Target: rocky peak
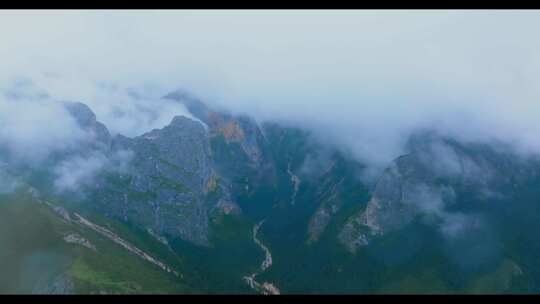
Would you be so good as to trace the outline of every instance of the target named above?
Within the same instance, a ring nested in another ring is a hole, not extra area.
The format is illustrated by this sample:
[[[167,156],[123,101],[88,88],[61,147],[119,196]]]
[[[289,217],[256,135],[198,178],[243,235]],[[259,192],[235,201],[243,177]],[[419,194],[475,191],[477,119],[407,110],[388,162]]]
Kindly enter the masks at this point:
[[[91,151],[96,148],[96,143],[105,143],[97,146],[107,155],[122,151],[129,151],[133,154],[125,171],[117,172],[106,170],[97,174],[95,182],[83,189],[92,201],[92,206],[105,215],[123,220],[145,229],[150,229],[160,236],[177,237],[202,245],[208,245],[210,233],[209,216],[216,210],[226,213],[239,213],[231,183],[243,174],[258,174],[265,170],[253,170],[262,164],[273,163],[264,159],[264,140],[257,124],[249,118],[241,116],[236,117],[227,113],[211,110],[206,105],[187,93],[177,92],[165,97],[181,101],[199,121],[183,116],[175,116],[168,125],[133,138],[116,134],[112,140],[106,127],[97,120],[96,116],[87,105],[77,102],[66,102],[65,107],[81,127],[85,131],[96,140],[90,140],[90,145],[81,147],[80,150]],[[239,164],[240,169],[250,168],[250,170],[228,170],[219,157],[221,151],[213,151],[212,140],[221,136],[225,139],[225,149],[238,152],[231,161]],[[207,129],[200,121],[209,125]]]
[[[196,132],[197,135],[201,135],[204,136],[205,130],[202,124],[201,123],[184,116],[175,116],[171,121],[171,123],[167,126],[162,129],[163,130],[172,129],[176,129],[180,130],[181,129],[185,131]]]
[[[96,116],[90,108],[86,104],[79,102],[64,102],[64,106],[68,111],[77,121],[80,125],[84,127],[92,125],[96,122]]]
[[[86,104],[79,102],[64,102],[64,107],[72,116],[77,122],[81,128],[89,133],[91,137],[90,142],[96,143],[100,143],[109,148],[111,141],[111,136],[108,130],[104,124],[98,122],[95,114]]]
[[[183,103],[193,116],[199,119],[209,127],[209,134],[211,138],[215,137],[222,136],[227,144],[238,144],[249,161],[249,166],[253,168],[260,168],[268,156],[266,150],[266,142],[259,126],[253,119],[246,115],[233,115],[227,112],[209,107],[199,99],[185,91],[179,90],[163,97]]]
[[[159,236],[178,237],[202,245],[207,245],[210,232],[209,215],[214,208],[219,208],[218,204],[220,200],[230,201],[226,187],[218,181],[213,166],[209,135],[201,123],[184,116],[175,116],[168,125],[160,129],[156,129],[137,137],[131,138],[116,136],[112,145],[114,150],[129,150],[134,152],[131,168],[126,176],[117,178],[124,181],[121,188],[104,180],[101,192],[95,201],[108,213],[153,231]]]
[[[163,97],[164,99],[168,99],[177,101],[185,105],[188,111],[195,117],[208,124],[209,108],[201,101],[190,93],[186,91],[182,90],[178,90],[168,94]]]

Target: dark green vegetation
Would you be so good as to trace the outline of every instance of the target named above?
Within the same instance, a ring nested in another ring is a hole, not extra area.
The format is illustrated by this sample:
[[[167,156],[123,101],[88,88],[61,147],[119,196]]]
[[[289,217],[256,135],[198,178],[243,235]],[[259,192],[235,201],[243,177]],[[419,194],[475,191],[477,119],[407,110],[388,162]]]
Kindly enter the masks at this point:
[[[252,223],[240,218],[233,216],[223,216],[218,223],[212,224],[216,231],[217,231],[212,240],[213,246],[209,248],[197,246],[179,239],[173,240],[171,243],[172,248],[182,256],[185,262],[185,268],[190,281],[193,285],[198,287],[205,293],[230,294],[248,293],[249,294],[254,293],[242,279],[242,277],[254,271],[259,267],[260,261],[264,258],[263,254],[260,250],[253,242],[251,235]]]
[[[260,230],[259,237],[271,250],[274,264],[264,273],[259,276],[260,281],[273,282],[284,293],[524,293],[537,291],[540,277],[535,269],[539,269],[540,236],[535,233],[540,222],[538,208],[540,193],[540,180],[532,178],[518,186],[497,189],[503,196],[485,197],[479,196],[478,191],[451,179],[438,178],[435,183],[452,185],[457,192],[456,203],[449,209],[472,215],[480,221],[479,227],[464,235],[449,237],[441,234],[429,215],[421,215],[412,223],[400,230],[388,234],[374,241],[354,254],[349,253],[336,237],[346,220],[354,213],[363,210],[370,198],[370,190],[356,178],[363,167],[336,153],[330,153],[323,162],[329,160],[335,164],[327,173],[315,177],[303,176],[296,198],[296,203],[291,205],[293,185],[287,172],[288,165],[294,172],[299,172],[307,157],[316,157],[325,150],[309,141],[309,134],[293,129],[284,129],[270,126],[266,128],[265,136],[271,143],[272,154],[276,162],[277,178],[274,184],[238,196],[237,199],[246,215],[256,221],[265,218],[265,223]],[[308,226],[317,209],[326,204],[340,206],[316,242],[309,242]],[[505,163],[505,156],[477,147],[471,153],[491,158],[494,163]],[[332,201],[321,201],[317,194],[338,183],[338,195],[326,197]]]

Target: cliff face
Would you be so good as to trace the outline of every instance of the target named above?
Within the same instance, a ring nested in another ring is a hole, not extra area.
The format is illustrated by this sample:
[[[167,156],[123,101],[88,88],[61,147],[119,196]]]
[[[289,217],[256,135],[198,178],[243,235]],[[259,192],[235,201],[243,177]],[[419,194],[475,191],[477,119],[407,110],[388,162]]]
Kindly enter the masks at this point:
[[[66,107],[75,118],[81,128],[88,133],[88,144],[80,148],[82,156],[97,151],[107,159],[97,173],[95,180],[84,185],[83,191],[90,206],[101,213],[136,225],[161,237],[178,237],[199,245],[210,246],[211,227],[210,220],[215,213],[237,214],[241,212],[235,201],[236,194],[246,188],[256,188],[263,179],[273,178],[273,163],[269,157],[263,135],[255,122],[246,116],[237,117],[229,114],[210,110],[204,104],[188,95],[171,94],[167,97],[182,102],[199,121],[178,115],[164,128],[156,129],[132,139],[121,135],[111,137],[106,127],[97,121],[93,112],[83,103],[66,103]],[[123,165],[113,166],[111,159]]]
[[[83,194],[73,198],[105,215],[116,218],[153,232],[158,236],[177,237],[201,245],[209,245],[210,229],[209,218],[214,211],[228,213],[238,213],[239,209],[230,194],[230,187],[216,170],[210,142],[210,134],[200,122],[181,116],[175,117],[170,124],[161,129],[156,129],[137,137],[131,138],[120,135],[112,137],[106,127],[96,120],[95,114],[83,103],[65,103],[66,109],[70,112],[87,136],[86,140],[73,151],[65,151],[60,155],[56,155],[50,166],[54,168],[60,164],[67,171],[74,166],[68,166],[75,160],[78,165],[92,164],[91,168],[93,176],[85,183],[81,183],[80,188],[68,189]]]
[[[270,147],[277,174],[276,192],[278,193],[274,206],[276,221],[280,218],[287,218],[287,222],[298,226],[301,233],[295,230],[295,241],[301,244],[314,245],[320,241],[325,235],[335,239],[335,228],[341,226],[344,219],[351,211],[363,207],[367,201],[368,190],[359,177],[363,169],[363,165],[333,148],[326,145],[315,136],[307,131],[274,123],[265,123],[262,128]],[[269,219],[268,226],[272,225],[273,221]]]
[[[249,117],[244,115],[236,116],[226,112],[211,109],[198,99],[184,92],[175,92],[163,97],[165,98],[175,100],[185,105],[192,115],[203,122],[208,126],[209,136],[212,138],[222,136],[225,142],[230,145],[238,144],[247,160],[248,165],[254,168],[259,168],[264,165],[265,157],[267,154],[265,147],[265,140],[257,123]]]
[[[98,121],[97,120],[96,116],[88,106],[83,103],[79,102],[65,102],[64,106],[77,122],[81,128],[87,132],[88,137],[87,141],[90,146],[86,147],[86,149],[97,148],[101,148],[105,149],[109,147],[111,143],[111,136],[106,126]]]
[[[410,154],[399,157],[383,172],[372,193],[372,197],[365,209],[350,217],[337,238],[353,253],[361,246],[368,245],[372,239],[402,228],[420,216],[434,216],[440,223],[440,229],[446,233],[459,233],[462,223],[457,224],[452,221],[458,218],[465,219],[466,215],[458,210],[468,204],[477,204],[502,198],[511,194],[513,186],[535,178],[538,174],[538,166],[533,162],[528,164],[504,152],[500,152],[482,145],[470,145],[466,147],[452,140],[428,137],[413,143]],[[463,201],[466,196],[467,202]]]
[[[175,117],[168,126],[131,138],[120,135],[111,137],[106,127],[97,121],[91,110],[82,103],[67,103],[66,108],[72,113],[83,130],[89,134],[88,144],[80,149],[86,155],[97,150],[106,157],[124,163],[119,167],[108,160],[92,182],[84,185],[85,201],[101,213],[136,225],[161,237],[178,237],[199,245],[210,245],[211,232],[211,220],[215,212],[240,214],[241,210],[236,201],[242,196],[255,210],[261,206],[251,198],[265,195],[264,199],[273,204],[285,199],[287,208],[306,208],[306,202],[315,199],[315,209],[308,224],[306,240],[310,243],[316,242],[327,227],[340,212],[343,206],[350,202],[349,194],[364,186],[354,177],[355,163],[336,154],[315,170],[305,170],[305,162],[316,156],[320,146],[307,141],[306,134],[300,130],[273,124],[258,125],[253,119],[244,115],[235,115],[210,108],[193,96],[182,92],[175,92],[164,97],[184,104],[196,120],[185,117]],[[298,197],[304,188],[316,195],[312,197]]]
[[[212,167],[209,142],[203,126],[198,122],[182,117],[175,117],[169,125],[159,130],[155,130],[135,138],[115,137],[112,142],[111,151],[129,151],[133,153],[128,169],[123,173],[112,173],[102,177],[95,187],[94,203],[106,213],[154,231],[160,235],[179,236],[184,239],[200,244],[208,244],[208,210],[217,203],[208,197],[209,189],[205,188],[211,179],[215,178]]]
[[[230,194],[234,197],[247,193],[253,193],[259,187],[274,183],[276,176],[276,170],[275,161],[270,151],[270,143],[263,135],[262,127],[250,117],[243,115],[234,115],[225,111],[220,111],[209,107],[198,99],[184,92],[178,91],[164,97],[184,104],[191,114],[207,126],[207,136],[210,142],[212,163],[215,172],[222,182],[229,189]]]

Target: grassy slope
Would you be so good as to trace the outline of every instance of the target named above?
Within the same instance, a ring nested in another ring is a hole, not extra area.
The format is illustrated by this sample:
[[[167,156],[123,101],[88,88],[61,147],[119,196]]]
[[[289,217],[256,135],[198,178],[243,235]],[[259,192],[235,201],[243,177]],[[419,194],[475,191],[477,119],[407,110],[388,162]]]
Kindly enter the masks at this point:
[[[44,205],[39,204],[26,193],[0,197],[0,266],[3,270],[0,275],[0,293],[31,293],[35,286],[43,282],[49,282],[62,273],[67,274],[73,283],[76,293],[183,293],[195,291],[183,283],[181,278],[168,274],[92,231],[74,224],[63,222],[58,215]],[[79,245],[65,243],[62,238],[66,233],[78,233],[97,247],[97,253]],[[146,240],[146,244],[153,243]]]

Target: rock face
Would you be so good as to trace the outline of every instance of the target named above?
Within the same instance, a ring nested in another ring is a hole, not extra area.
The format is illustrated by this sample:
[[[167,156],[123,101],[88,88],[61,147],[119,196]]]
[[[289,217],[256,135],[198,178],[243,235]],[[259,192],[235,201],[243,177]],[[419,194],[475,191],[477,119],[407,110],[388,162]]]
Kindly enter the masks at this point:
[[[163,97],[181,102],[198,121],[182,116],[175,117],[168,126],[133,138],[117,135],[112,138],[105,126],[97,121],[93,112],[83,103],[66,103],[66,107],[89,137],[88,144],[81,149],[87,154],[96,151],[109,158],[118,157],[120,152],[130,154],[128,164],[121,171],[107,165],[85,189],[89,204],[104,215],[120,219],[152,232],[157,238],[177,237],[201,245],[210,245],[211,229],[211,219],[215,212],[238,215],[241,211],[235,200],[240,195],[249,195],[257,192],[258,187],[274,188],[279,174],[287,177],[287,189],[274,189],[281,192],[290,190],[289,205],[294,206],[298,193],[303,182],[299,172],[299,161],[305,157],[305,151],[296,151],[295,140],[303,140],[299,132],[273,124],[260,127],[253,119],[243,115],[238,116],[209,108],[198,99],[184,92],[176,92]],[[320,205],[309,225],[310,241],[316,241],[341,208],[343,199],[340,194],[346,190],[342,185],[344,177],[342,173],[335,173],[330,166],[318,174],[321,184],[313,189],[319,194],[316,198]],[[264,132],[291,134],[291,143],[284,145],[287,156],[283,155],[271,145],[281,146],[283,138],[279,136],[270,140],[265,137]]]
[[[354,252],[358,246],[367,245],[369,240],[373,237],[401,227],[412,220],[417,211],[414,205],[402,199],[403,191],[407,186],[403,179],[405,179],[399,165],[400,161],[398,160],[389,167],[383,174],[376,186],[372,198],[364,211],[350,218],[339,235],[339,239],[346,245],[349,250]]]
[[[125,174],[116,173],[103,178],[96,186],[101,190],[95,202],[107,213],[145,228],[150,228],[159,235],[179,236],[184,239],[199,244],[208,244],[208,212],[222,197],[218,192],[221,185],[216,181],[217,177],[212,167],[210,144],[205,129],[200,123],[185,117],[175,117],[169,125],[159,130],[154,130],[138,137],[132,138],[117,136],[112,140],[112,150],[134,152],[129,168]]]
[[[198,119],[205,123],[208,127],[208,135],[212,143],[212,150],[214,163],[216,170],[221,176],[229,181],[234,188],[241,187],[233,182],[237,179],[248,175],[255,179],[254,184],[273,178],[275,174],[274,162],[269,152],[268,143],[265,139],[260,127],[254,120],[249,117],[244,115],[236,116],[226,112],[214,110],[209,108],[198,99],[184,92],[178,91],[165,96],[164,98],[175,100],[185,105],[188,110]]]
[[[87,199],[95,209],[106,215],[132,223],[146,230],[151,230],[158,237],[177,237],[201,245],[210,245],[209,240],[211,234],[209,218],[216,212],[237,214],[241,211],[234,201],[233,192],[243,185],[238,185],[239,177],[250,176],[256,185],[257,178],[271,175],[272,166],[264,147],[264,138],[257,124],[247,117],[238,117],[208,109],[205,105],[188,95],[174,95],[167,96],[185,104],[194,116],[205,124],[182,116],[174,117],[170,124],[161,129],[156,129],[137,137],[131,138],[120,135],[111,138],[105,126],[97,121],[96,117],[88,107],[80,103],[66,103],[66,107],[83,129],[89,133],[89,145],[81,150],[88,151],[98,151],[110,158],[126,153],[130,155],[128,163],[121,171],[108,168],[101,170],[93,183],[86,186]]]
[[[111,136],[108,130],[105,125],[97,121],[96,115],[92,111],[88,106],[83,103],[79,102],[65,102],[64,106],[66,109],[73,117],[76,120],[80,127],[88,133],[88,142],[91,146],[83,148],[89,149],[94,148],[101,148],[105,149],[109,147],[111,142]]]
[[[366,204],[368,197],[368,188],[355,176],[355,172],[360,172],[362,168],[355,168],[356,163],[352,161],[338,158],[334,160],[326,170],[327,172],[319,179],[314,183],[313,188],[315,194],[314,199],[318,202],[318,206],[314,213],[310,218],[307,229],[308,235],[307,244],[318,242],[322,235],[333,225],[338,227],[342,225],[344,220],[351,210],[355,210]],[[331,238],[335,238],[334,234]]]
[[[96,247],[90,242],[86,239],[75,233],[72,233],[67,235],[63,238],[65,242],[75,244],[77,244],[92,250],[95,251],[97,251]]]
[[[339,196],[342,190],[341,187],[346,177],[340,176],[336,179],[331,173],[331,169],[335,166],[332,162],[329,172],[323,177],[322,181],[318,187],[317,195],[317,199],[321,202],[315,213],[311,218],[308,225],[308,243],[316,242],[325,230],[332,219],[340,210],[342,206],[342,202],[340,201]]]
[[[359,247],[367,245],[373,238],[401,228],[410,223],[419,215],[428,215],[438,217],[441,222],[441,229],[448,233],[458,233],[463,222],[456,224],[456,218],[465,219],[465,215],[447,211],[455,205],[457,194],[466,192],[480,200],[496,198],[504,195],[496,190],[508,187],[517,182],[525,180],[536,174],[533,168],[527,169],[519,160],[493,150],[477,153],[485,147],[477,146],[472,149],[466,149],[454,141],[442,139],[427,138],[415,144],[410,154],[399,157],[385,170],[374,188],[371,199],[365,209],[350,217],[337,237],[351,252],[355,252]]]

